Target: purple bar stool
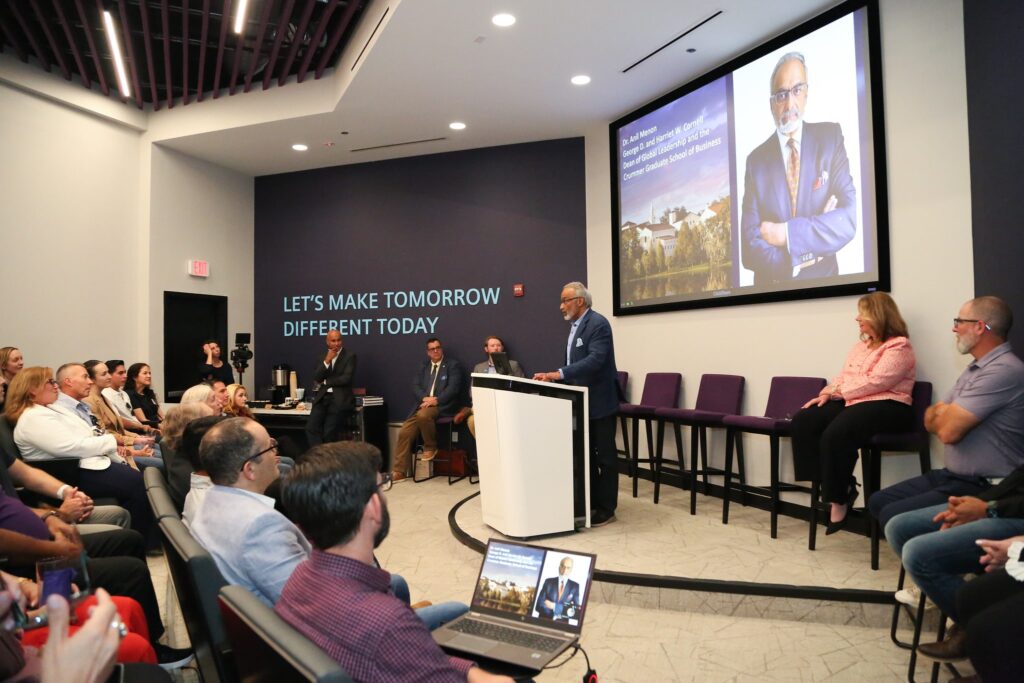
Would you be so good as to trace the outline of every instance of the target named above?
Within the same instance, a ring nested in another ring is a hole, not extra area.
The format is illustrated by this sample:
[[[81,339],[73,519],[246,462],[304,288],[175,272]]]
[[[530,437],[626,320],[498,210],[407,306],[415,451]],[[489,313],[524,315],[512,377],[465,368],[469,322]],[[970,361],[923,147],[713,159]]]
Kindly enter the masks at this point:
[[[640,404],[620,403],[619,413],[625,435],[625,418],[632,418],[632,434],[633,448],[631,454],[626,440],[629,473],[632,479],[633,497],[636,498],[638,494],[638,466],[640,462],[654,464],[654,455],[653,422],[656,418],[656,409],[661,408],[676,408],[681,394],[682,378],[681,373],[647,373]],[[639,459],[639,425],[642,420],[645,424],[648,455],[646,459]]]
[[[912,403],[915,415],[913,430],[900,434],[879,434],[871,438],[866,446],[861,449],[862,468],[864,475],[864,501],[881,488],[881,456],[884,451],[897,452],[918,452],[921,472],[925,474],[931,469],[930,436],[924,426],[924,415],[932,400],[933,387],[930,382],[916,381],[912,391]],[[869,519],[871,538],[871,568],[876,571],[879,567],[879,555],[880,527],[877,520]]]
[[[734,433],[734,439],[727,439],[722,520],[724,525],[728,523],[732,476],[733,451],[731,445],[735,443],[739,462],[740,488],[744,495],[752,488],[764,489],[761,487],[747,487],[743,481],[744,471],[742,433],[768,435],[770,440],[770,510],[771,516],[770,535],[773,539],[777,537],[777,524],[780,490],[800,490],[809,492],[809,488],[779,482],[779,450],[780,438],[791,436],[791,417],[811,398],[818,394],[826,384],[826,379],[817,377],[801,377],[779,376],[772,378],[769,396],[764,416],[727,416],[722,420],[728,431]]]
[[[679,462],[679,475],[685,472],[685,465],[681,429],[685,425],[691,427],[691,462],[689,472],[690,500],[690,513],[696,515],[696,474],[702,475],[704,495],[708,494],[708,474],[725,474],[722,470],[710,469],[707,464],[707,438],[706,431],[708,427],[721,427],[725,416],[739,413],[742,400],[745,378],[738,375],[705,374],[701,377],[695,409],[659,408],[654,412],[658,422],[657,448],[654,472],[654,503],[659,503],[661,476],[663,465],[663,445],[665,422],[673,425]],[[701,468],[697,469],[697,453],[698,437],[700,445]]]

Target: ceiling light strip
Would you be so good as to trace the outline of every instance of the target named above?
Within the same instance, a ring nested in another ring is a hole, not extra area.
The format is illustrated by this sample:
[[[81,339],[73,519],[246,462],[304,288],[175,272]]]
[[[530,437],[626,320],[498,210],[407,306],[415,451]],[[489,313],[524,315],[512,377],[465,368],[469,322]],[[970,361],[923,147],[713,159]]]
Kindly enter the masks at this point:
[[[129,99],[131,92],[128,81],[124,58],[121,50],[120,43],[112,15],[109,10],[103,10],[103,20],[109,47],[114,57],[115,67],[119,90],[123,98]]]
[[[239,0],[236,9],[233,29],[236,34],[240,34],[246,21],[246,17],[248,8],[248,0]]]

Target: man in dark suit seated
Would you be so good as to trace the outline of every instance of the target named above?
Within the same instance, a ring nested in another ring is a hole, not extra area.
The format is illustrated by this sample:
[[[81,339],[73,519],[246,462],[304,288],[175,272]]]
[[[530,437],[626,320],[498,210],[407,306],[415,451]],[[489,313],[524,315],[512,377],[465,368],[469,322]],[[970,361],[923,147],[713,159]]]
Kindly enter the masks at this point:
[[[557,577],[550,577],[544,581],[538,595],[536,606],[536,610],[541,617],[552,619],[570,618],[572,615],[566,613],[566,608],[573,609],[580,605],[579,584],[568,578],[572,572],[573,562],[571,557],[566,556],[561,560]]]
[[[437,454],[437,439],[435,421],[439,416],[453,415],[459,410],[464,391],[464,371],[456,359],[445,356],[441,341],[433,336],[426,343],[427,356],[413,379],[413,392],[419,403],[402,425],[399,432],[395,457],[392,467],[392,481],[397,482],[408,478],[413,440],[419,435],[423,442],[423,460],[431,460]]]
[[[836,253],[852,240],[856,229],[856,195],[841,129],[836,122],[808,123],[803,121],[809,86],[804,56],[797,51],[781,56],[772,74],[769,100],[776,131],[747,157],[741,220],[743,266],[754,272],[754,286],[839,275]]]
[[[616,417],[621,397],[617,376],[611,327],[607,319],[591,309],[592,297],[581,282],[572,282],[564,286],[561,295],[560,310],[565,320],[572,323],[565,353],[566,365],[556,371],[536,373],[532,379],[543,381],[563,381],[568,384],[587,387],[589,391],[590,483],[595,509],[591,515],[591,526],[602,526],[615,520],[618,490],[617,456],[615,443]],[[574,500],[581,501],[583,497],[578,489]],[[576,480],[577,489],[582,487],[582,481]],[[579,517],[583,511],[576,509],[576,513]]]
[[[310,447],[323,443],[337,440],[339,431],[355,408],[352,385],[357,362],[356,355],[343,347],[341,333],[336,329],[331,329],[326,336],[327,354],[317,366],[313,377],[317,384],[312,401],[312,406],[307,424],[306,431]]]

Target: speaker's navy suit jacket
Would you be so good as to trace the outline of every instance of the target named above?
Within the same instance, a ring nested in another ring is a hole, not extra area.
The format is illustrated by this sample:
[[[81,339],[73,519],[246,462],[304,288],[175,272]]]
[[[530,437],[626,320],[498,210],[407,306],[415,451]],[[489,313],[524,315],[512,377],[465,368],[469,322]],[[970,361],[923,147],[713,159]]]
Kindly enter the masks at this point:
[[[796,215],[792,217],[786,167],[777,134],[773,134],[747,157],[741,224],[743,266],[755,273],[754,285],[790,282],[794,278],[793,269],[803,263],[816,262],[799,270],[797,279],[820,278],[839,274],[835,254],[854,237],[856,226],[856,192],[850,171],[841,128],[837,123],[804,123],[800,143],[800,163]],[[789,249],[768,244],[759,234],[762,221],[788,223]],[[826,213],[824,209],[832,195],[838,202],[834,209]]]
[[[578,328],[574,338],[569,356],[569,364],[560,369],[565,382],[572,385],[589,387],[589,418],[594,419],[602,418],[616,413],[619,407],[620,397],[611,327],[607,319],[602,315],[589,308]]]
[[[575,581],[567,578],[563,596],[559,600],[558,591],[558,577],[551,577],[544,581],[536,602],[536,610],[542,617],[553,618],[554,610],[548,609],[543,602],[548,600],[556,604],[556,609],[568,602],[580,605],[579,584]]]
[[[434,394],[438,401],[439,415],[454,415],[464,404],[465,374],[460,364],[456,359],[444,356],[440,364]],[[431,382],[431,362],[429,358],[424,360],[414,379],[412,387],[417,403],[410,414],[415,414],[419,407],[419,403],[422,399],[430,394]]]

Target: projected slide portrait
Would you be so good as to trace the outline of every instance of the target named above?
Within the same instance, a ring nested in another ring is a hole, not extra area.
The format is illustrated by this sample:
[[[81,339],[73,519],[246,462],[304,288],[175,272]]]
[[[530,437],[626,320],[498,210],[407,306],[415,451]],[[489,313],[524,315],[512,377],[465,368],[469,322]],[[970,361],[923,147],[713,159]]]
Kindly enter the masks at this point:
[[[741,265],[738,286],[784,286],[792,281],[828,278],[864,271],[863,232],[857,215],[860,162],[856,53],[852,17],[847,17],[765,56],[733,73],[737,166],[743,169],[742,201],[739,244]]]
[[[565,621],[572,625],[577,624],[581,614],[585,596],[583,592],[590,570],[590,557],[552,551],[548,553],[541,574],[541,580],[532,616],[557,621]]]
[[[612,197],[614,315],[864,293],[889,287],[888,238],[881,89],[877,82],[879,55],[877,6],[855,0],[834,8],[619,119],[608,126],[613,168]]]

